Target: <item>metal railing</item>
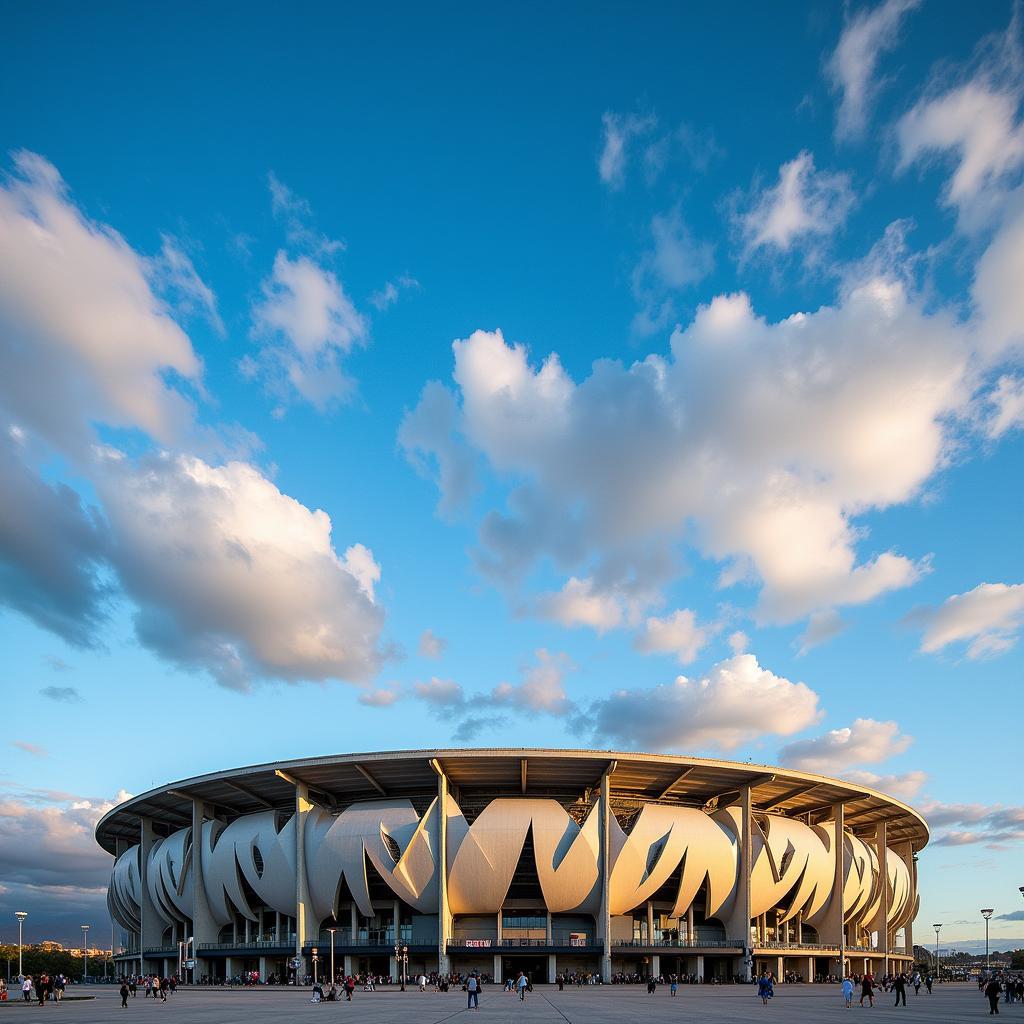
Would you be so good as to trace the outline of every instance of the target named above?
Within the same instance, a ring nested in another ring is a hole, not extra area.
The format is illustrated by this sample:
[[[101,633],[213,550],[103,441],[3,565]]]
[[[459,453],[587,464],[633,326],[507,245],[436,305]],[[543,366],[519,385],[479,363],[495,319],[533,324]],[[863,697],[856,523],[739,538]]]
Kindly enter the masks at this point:
[[[789,942],[778,942],[774,941],[760,942],[754,941],[753,944],[756,948],[787,950],[785,949],[802,950],[834,950],[838,949],[838,944],[805,943]]]
[[[281,936],[280,940],[276,939],[249,941],[234,941],[227,939],[215,942],[197,943],[196,950],[238,949],[250,949],[254,950],[265,949],[280,949],[294,948],[295,942],[295,934]],[[178,947],[174,947],[175,953]]]
[[[611,944],[613,948],[712,948],[735,947],[742,948],[743,944],[742,939],[728,939],[724,937],[720,939],[656,939],[652,941],[647,941],[636,939],[613,939]]]
[[[159,955],[177,955],[179,950],[178,945],[164,945],[166,946],[148,947],[144,950],[144,956]]]
[[[447,944],[451,948],[538,948],[555,946],[587,948],[599,945],[598,941],[591,936],[574,933],[553,932],[551,938],[532,938],[503,936],[500,940],[495,936],[458,936],[449,938]]]

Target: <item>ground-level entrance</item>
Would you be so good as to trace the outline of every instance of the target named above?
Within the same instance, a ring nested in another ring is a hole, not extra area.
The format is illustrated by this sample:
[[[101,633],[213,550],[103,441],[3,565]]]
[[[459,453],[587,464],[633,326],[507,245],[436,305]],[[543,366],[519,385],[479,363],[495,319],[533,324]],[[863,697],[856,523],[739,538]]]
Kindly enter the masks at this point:
[[[535,955],[516,954],[516,955],[502,955],[502,982],[510,978],[514,980],[518,977],[519,971],[523,972],[533,985],[548,983],[548,959],[546,955]]]

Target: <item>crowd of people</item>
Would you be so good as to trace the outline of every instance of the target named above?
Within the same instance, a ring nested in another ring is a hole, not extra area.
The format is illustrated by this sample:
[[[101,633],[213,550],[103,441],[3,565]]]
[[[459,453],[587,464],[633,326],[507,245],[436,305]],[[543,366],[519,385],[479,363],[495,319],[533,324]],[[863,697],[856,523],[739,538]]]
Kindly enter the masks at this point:
[[[1017,1003],[1024,1003],[1024,975],[1020,974],[1013,975],[1000,973],[987,976],[982,976],[979,980],[979,988],[988,1000],[990,1007],[989,1015],[999,1015],[1000,996],[1005,996],[1005,1004],[1010,1005]]]

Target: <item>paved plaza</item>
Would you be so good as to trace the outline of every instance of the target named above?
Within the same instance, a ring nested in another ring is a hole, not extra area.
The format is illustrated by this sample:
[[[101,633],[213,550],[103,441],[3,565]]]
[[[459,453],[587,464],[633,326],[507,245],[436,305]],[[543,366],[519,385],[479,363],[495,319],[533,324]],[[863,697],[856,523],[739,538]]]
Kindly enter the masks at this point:
[[[59,1008],[0,1004],[0,1020],[57,1015],[67,1024],[162,1019],[172,1018],[180,1024],[256,1024],[260,1022],[346,1020],[377,1024],[437,1024],[469,1017],[495,1022],[515,1021],[525,1024],[621,1024],[690,1021],[698,1022],[805,1021],[814,1024],[831,1021],[881,1021],[956,1022],[988,1018],[988,1004],[973,984],[951,984],[937,988],[933,996],[909,994],[907,1009],[892,1007],[893,996],[882,993],[874,1008],[844,1009],[838,986],[804,985],[779,986],[776,997],[764,1008],[752,987],[682,987],[674,999],[664,987],[649,997],[644,986],[585,988],[558,992],[556,986],[538,986],[522,1004],[517,997],[492,987],[483,992],[479,1011],[467,1011],[463,992],[441,993],[385,989],[372,993],[356,992],[352,1003],[311,1004],[306,989],[180,990],[164,1004],[139,994],[123,1011],[115,987],[93,987],[97,999],[69,1002]],[[1024,1006],[1000,1007],[1004,1016],[1024,1019]]]

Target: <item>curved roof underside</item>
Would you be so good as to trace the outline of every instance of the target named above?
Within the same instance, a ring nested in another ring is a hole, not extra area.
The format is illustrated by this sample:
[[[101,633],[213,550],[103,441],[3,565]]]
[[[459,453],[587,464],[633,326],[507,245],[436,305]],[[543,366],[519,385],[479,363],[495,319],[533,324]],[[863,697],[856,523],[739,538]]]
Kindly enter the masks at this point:
[[[267,809],[294,810],[294,780],[307,784],[314,799],[328,807],[341,807],[356,801],[385,797],[422,799],[436,790],[437,776],[430,761],[438,761],[468,817],[495,797],[513,793],[587,803],[609,765],[613,811],[619,812],[651,802],[705,808],[722,807],[738,799],[738,787],[751,784],[754,809],[795,817],[814,823],[830,818],[833,804],[843,802],[847,827],[858,835],[873,834],[878,822],[888,822],[888,845],[910,841],[916,853],[928,842],[929,832],[924,819],[910,807],[877,791],[822,776],[776,767],[693,757],[607,751],[518,748],[442,749],[332,755],[268,763],[208,774],[161,786],[116,806],[97,823],[96,839],[105,850],[114,854],[118,839],[133,843],[139,840],[139,817],[149,817],[173,830],[191,825],[192,800],[198,798],[214,806],[216,815],[229,819]]]

